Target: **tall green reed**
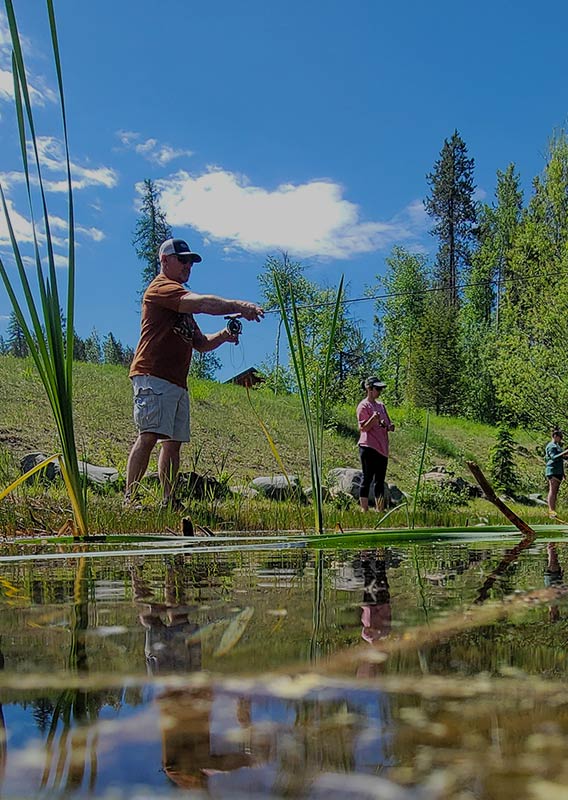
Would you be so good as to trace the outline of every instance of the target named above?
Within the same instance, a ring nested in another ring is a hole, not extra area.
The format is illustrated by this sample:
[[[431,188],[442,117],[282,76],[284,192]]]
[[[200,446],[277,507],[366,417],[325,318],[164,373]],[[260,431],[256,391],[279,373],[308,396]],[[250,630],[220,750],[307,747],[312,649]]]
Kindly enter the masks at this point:
[[[429,425],[430,415],[428,411],[426,419],[425,429],[420,461],[418,472],[411,518],[411,528],[414,530],[416,513],[420,492],[420,486],[424,463],[426,450],[427,449],[429,434]]]
[[[327,344],[322,363],[315,368],[315,374],[308,377],[302,332],[293,290],[289,291],[292,325],[290,324],[284,290],[275,274],[274,278],[279,307],[287,338],[307,433],[314,514],[315,529],[318,534],[324,532],[323,508],[323,485],[322,478],[323,456],[323,441],[327,407],[327,396],[330,379],[335,338],[343,292],[344,277],[341,278],[328,331]]]
[[[4,0],[12,44],[12,69],[16,118],[33,235],[33,247],[39,298],[37,303],[26,272],[20,246],[15,235],[3,188],[0,184],[0,197],[6,220],[13,254],[25,303],[21,303],[5,266],[0,257],[0,273],[16,316],[23,332],[49,400],[60,440],[62,454],[60,464],[73,511],[76,528],[81,535],[87,535],[86,481],[79,471],[73,420],[73,355],[74,333],[75,259],[74,213],[68,138],[60,55],[53,4],[52,0],[46,1],[61,110],[67,181],[68,235],[66,318],[67,326],[64,332],[61,316],[61,309],[50,220],[42,175],[36,131],[19,32],[12,0]],[[34,213],[34,195],[40,206],[47,268],[44,274],[40,243],[42,237]],[[29,134],[35,172],[32,179],[26,135]],[[36,190],[31,190],[37,181]]]

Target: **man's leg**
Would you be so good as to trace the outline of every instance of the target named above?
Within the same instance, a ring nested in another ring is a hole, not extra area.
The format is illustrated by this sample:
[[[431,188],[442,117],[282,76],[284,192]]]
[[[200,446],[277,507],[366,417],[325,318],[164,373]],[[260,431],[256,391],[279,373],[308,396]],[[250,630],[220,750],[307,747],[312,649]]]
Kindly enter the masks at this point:
[[[139,434],[130,452],[127,465],[126,482],[125,501],[130,501],[137,490],[139,483],[147,469],[151,453],[158,439],[158,434],[149,432],[144,432]]]
[[[179,470],[181,441],[166,440],[162,442],[158,462],[158,471],[163,490],[164,502],[167,503],[173,501],[173,492],[177,475]]]

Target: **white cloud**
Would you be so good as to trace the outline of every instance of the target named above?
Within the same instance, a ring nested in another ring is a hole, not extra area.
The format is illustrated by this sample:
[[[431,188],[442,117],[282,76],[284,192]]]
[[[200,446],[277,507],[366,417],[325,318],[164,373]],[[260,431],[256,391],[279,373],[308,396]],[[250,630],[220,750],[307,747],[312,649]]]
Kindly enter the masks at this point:
[[[11,54],[12,48],[9,28],[5,14],[0,13],[0,61],[2,68],[0,68],[0,102],[13,100],[13,79],[11,71]],[[32,74],[26,67],[28,85],[32,102],[36,105],[44,106],[48,102],[57,102],[57,94],[48,87],[43,76]],[[33,49],[27,37],[21,36],[22,46],[26,56],[33,54]]]
[[[33,229],[30,221],[15,210],[11,200],[7,197],[6,203],[12,226],[17,240],[19,244],[33,242]],[[0,212],[0,245],[10,244],[10,238],[5,218],[3,212]]]
[[[141,140],[141,134],[133,131],[119,131],[117,134],[122,145],[127,148],[132,149],[137,153],[151,162],[162,166],[166,165],[175,159],[182,157],[192,157],[193,151],[185,149],[178,149],[166,144],[160,144],[156,138],[149,138],[145,140]]]
[[[31,222],[16,210],[11,200],[7,197],[6,202],[11,222],[18,245],[21,249],[29,251],[28,245],[33,244],[33,228]],[[52,242],[55,248],[63,249],[68,247],[68,221],[58,216],[50,215],[49,219]],[[75,230],[77,235],[88,238],[95,242],[102,241],[105,237],[104,232],[94,227],[88,227],[77,224]],[[0,210],[0,247],[8,247],[11,253],[11,242],[4,214]],[[41,248],[46,240],[44,226],[39,223],[36,228],[38,243]],[[67,266],[67,256],[56,252],[55,257],[56,266]],[[36,265],[32,256],[23,256],[24,263],[30,266]]]
[[[57,240],[61,244],[68,245],[67,233],[68,235],[68,220],[61,217],[50,215],[49,219],[50,227],[53,237],[53,231],[61,231],[65,237],[63,240]],[[96,242],[102,241],[105,237],[104,232],[97,228],[93,227],[88,227],[75,223],[75,233],[80,234]]]
[[[53,137],[38,137],[37,142],[40,162],[42,169],[52,173],[60,173],[62,177],[55,180],[44,179],[44,186],[47,191],[56,192],[67,192],[66,165],[63,146],[59,140]],[[84,167],[72,161],[71,166],[72,181],[74,190],[79,190],[92,186],[102,186],[106,188],[112,188],[117,185],[118,180],[117,173],[111,167]],[[0,181],[5,188],[17,184],[25,183],[25,173],[13,171],[0,174]],[[30,161],[34,158],[31,142],[27,142]],[[37,179],[32,171],[31,181],[37,186]]]
[[[106,238],[106,236],[104,232],[97,228],[92,226],[88,228],[80,225],[76,227],[77,232],[80,233],[96,242],[100,242]]]
[[[345,258],[382,249],[394,243],[414,239],[421,231],[422,221],[417,202],[393,219],[386,221],[363,221],[357,204],[344,199],[342,186],[330,180],[315,180],[301,185],[283,184],[273,190],[251,185],[246,178],[224,170],[210,167],[204,174],[193,176],[183,171],[157,183],[162,193],[160,203],[169,221],[174,227],[191,226],[210,238],[230,246],[253,252],[264,252],[279,248],[304,257]]]
[[[10,72],[6,70],[0,69],[0,100],[10,100],[13,96],[13,81],[12,76]]]

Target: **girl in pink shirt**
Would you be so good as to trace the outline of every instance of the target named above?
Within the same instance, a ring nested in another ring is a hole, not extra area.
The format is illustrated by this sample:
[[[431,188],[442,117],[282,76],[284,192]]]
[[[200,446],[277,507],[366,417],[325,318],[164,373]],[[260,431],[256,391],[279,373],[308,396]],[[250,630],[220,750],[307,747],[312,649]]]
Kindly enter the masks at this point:
[[[383,403],[378,402],[379,395],[386,384],[375,377],[369,377],[361,384],[366,392],[366,398],[361,401],[357,408],[357,416],[360,435],[358,442],[363,474],[363,478],[360,491],[360,504],[363,511],[368,511],[368,500],[370,484],[374,481],[377,508],[384,508],[384,483],[388,461],[389,447],[388,432],[394,430],[394,425],[391,421]]]

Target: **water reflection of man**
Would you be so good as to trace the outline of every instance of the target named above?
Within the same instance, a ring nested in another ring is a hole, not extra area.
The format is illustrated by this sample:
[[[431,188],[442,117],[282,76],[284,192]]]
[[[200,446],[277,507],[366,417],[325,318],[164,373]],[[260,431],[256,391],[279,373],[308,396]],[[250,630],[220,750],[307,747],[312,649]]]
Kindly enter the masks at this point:
[[[211,685],[183,690],[163,690],[156,697],[162,741],[162,759],[164,772],[172,783],[184,789],[207,788],[212,776],[250,766],[252,762],[247,734],[250,723],[250,704],[248,700],[227,693],[217,692]],[[145,653],[148,672],[154,676],[169,673],[183,673],[200,671],[202,667],[202,649],[199,625],[191,618],[196,616],[197,605],[188,603],[184,584],[185,565],[182,557],[167,565],[164,584],[164,602],[157,601],[150,585],[144,579],[139,568],[131,571],[134,599],[141,608],[139,619],[145,630]]]
[[[164,590],[164,602],[157,602],[150,587],[143,578],[139,570],[133,570],[131,574],[134,598],[141,607],[139,619],[146,631],[145,644],[145,653],[148,672],[152,675],[174,672],[196,671],[201,669],[201,641],[197,633],[198,625],[189,619],[189,614],[197,612],[196,606],[187,605],[184,590],[176,578],[180,573],[171,563],[166,570]]]

